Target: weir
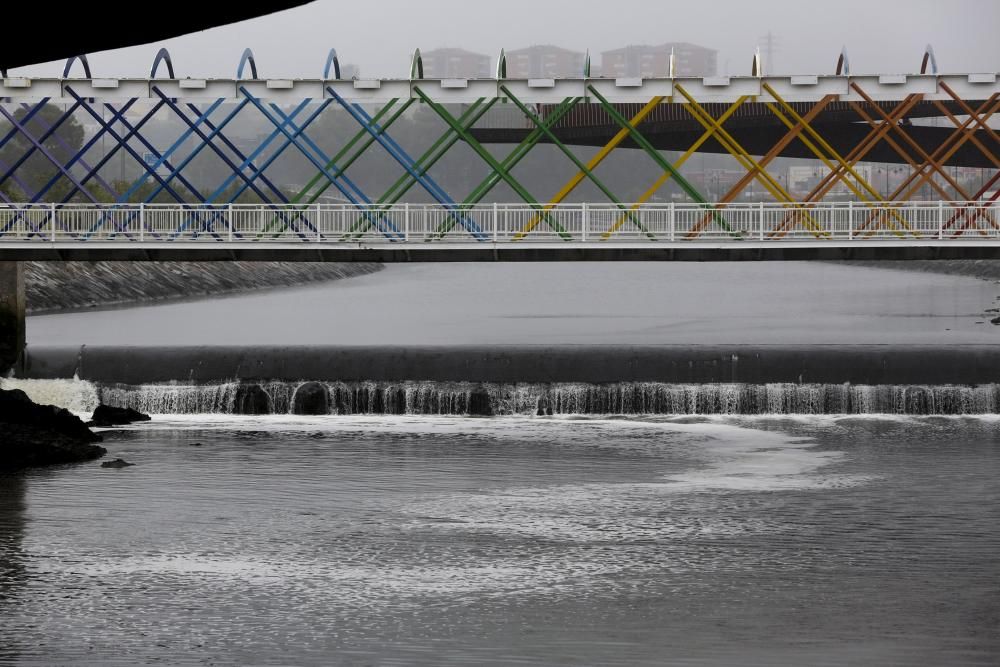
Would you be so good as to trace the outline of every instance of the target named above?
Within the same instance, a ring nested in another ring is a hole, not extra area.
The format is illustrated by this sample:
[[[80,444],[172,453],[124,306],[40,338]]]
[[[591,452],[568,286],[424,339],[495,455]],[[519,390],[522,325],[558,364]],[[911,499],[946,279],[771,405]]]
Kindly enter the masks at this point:
[[[25,344],[25,313],[26,307],[23,262],[0,262],[0,373],[5,373],[20,363]]]
[[[2,388],[24,390],[35,400],[60,405],[80,413],[89,413],[100,403],[162,415],[287,414],[310,415],[467,415],[484,416],[529,415],[841,415],[890,414],[919,415],[984,415],[1000,413],[1000,385],[889,385],[753,383],[682,384],[654,382],[558,383],[383,382],[228,382],[197,385],[185,382],[133,385],[93,383],[81,380],[30,380],[0,379]],[[313,400],[319,388],[320,402]]]
[[[769,383],[883,385],[985,385],[1000,381],[1000,345],[923,346],[919,345],[526,345],[483,345],[477,346],[284,346],[130,347],[91,346],[73,347],[28,347],[23,377],[38,379],[78,378],[103,384],[137,385],[178,382],[199,385],[233,382],[300,382],[308,380],[337,382],[585,383],[648,382],[679,384],[765,384]]]

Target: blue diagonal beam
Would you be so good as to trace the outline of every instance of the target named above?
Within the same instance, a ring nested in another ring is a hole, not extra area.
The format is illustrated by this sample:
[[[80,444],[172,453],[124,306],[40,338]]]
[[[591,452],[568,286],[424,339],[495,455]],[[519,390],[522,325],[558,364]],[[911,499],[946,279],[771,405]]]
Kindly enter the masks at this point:
[[[157,87],[152,88],[176,115],[187,125],[202,142],[203,146],[210,149],[230,168],[231,174],[227,179],[227,183],[239,176],[261,199],[265,204],[270,203],[267,195],[248,178],[243,172],[245,165],[238,167],[211,139],[222,133],[217,128],[212,138],[211,138],[195,125],[177,105],[162,93]],[[212,217],[218,216],[211,216],[208,222],[202,222],[202,231],[213,232]],[[206,203],[210,203],[212,197],[202,199]],[[176,231],[183,231],[187,223]],[[209,119],[205,119],[206,124]]]
[[[234,154],[241,163],[239,168],[242,169],[248,166],[252,171],[251,180],[259,178],[278,198],[287,203],[287,197],[265,176],[264,171],[270,162],[258,168],[254,163],[255,156],[264,149],[259,147],[248,157],[220,131],[218,135],[223,142]],[[302,219],[313,233],[317,230],[301,212],[294,212],[294,219]],[[245,183],[241,188],[224,203],[234,203],[247,188]],[[206,201],[212,202],[229,186],[224,186],[206,197]],[[210,121],[206,121],[206,127],[210,130],[216,130],[216,126]],[[200,113],[196,106],[189,102],[188,107],[195,113]],[[305,238],[304,234],[290,224],[300,238]],[[287,212],[279,211],[277,215],[284,220]],[[243,237],[240,233],[233,231],[236,236]]]
[[[326,87],[328,92],[403,168],[417,182],[439,203],[451,211],[457,213],[463,226],[479,240],[487,239],[478,225],[461,212],[456,202],[427,174],[423,172],[416,166],[415,162],[389,134],[381,129],[360,105],[349,103],[331,87]]]
[[[244,180],[244,184],[229,198],[228,202],[234,202],[250,187],[266,202],[267,198],[254,186],[254,180],[260,179],[272,190],[280,201],[287,204],[290,200],[264,176],[265,170],[293,143],[287,139],[277,147],[270,157],[259,168],[254,165],[254,161],[281,133],[276,129],[247,157],[220,133],[220,137],[234,152],[241,161],[240,165],[230,165],[233,173],[212,193],[206,199],[209,203],[222,195],[238,176]],[[293,133],[297,137],[331,104],[328,100],[306,118],[300,129]],[[294,109],[288,118],[290,123],[311,101],[307,99]],[[318,229],[299,211],[294,218],[303,220],[310,232],[314,232]],[[249,178],[242,174],[247,167],[255,171]],[[283,213],[279,211],[279,215],[287,225],[298,231],[294,226],[289,224]]]
[[[253,96],[246,88],[241,86],[239,92],[252,104],[295,145],[298,149],[330,182],[336,188],[381,232],[391,239],[402,239],[403,236],[395,225],[382,214],[377,213],[373,216],[371,209],[372,200],[339,168],[333,165],[332,160],[303,132],[299,132],[299,136],[290,132],[284,125],[300,130],[276,105],[272,105],[276,118],[267,109],[262,102]],[[319,159],[309,151],[310,146],[317,153]],[[385,226],[379,223],[379,218],[385,221]],[[284,122],[278,120],[283,118]]]
[[[109,127],[126,113],[137,100],[133,98],[119,109],[106,105],[113,112],[111,117],[78,152],[76,156],[67,163],[72,165],[78,156],[84,156],[101,138],[107,132]],[[88,167],[88,171],[80,180],[81,184],[86,185],[88,181],[96,176],[99,172],[113,157],[121,147],[121,143],[117,143],[110,151],[106,151],[102,158],[92,167]],[[160,108],[158,103],[124,137],[122,141],[126,142],[148,122],[152,119]],[[79,191],[74,185],[64,196],[59,203],[66,203]],[[39,223],[37,229],[41,229],[52,214],[47,213]],[[39,193],[32,198],[32,202],[39,200],[43,193]],[[46,185],[51,188],[51,183]]]
[[[104,126],[68,160],[65,166],[68,168],[73,166],[78,161],[82,161],[83,157],[101,138],[115,120],[115,116]],[[85,185],[116,152],[120,147],[119,143],[104,156],[95,167],[89,168],[87,173],[80,180],[81,185]],[[32,202],[39,201],[58,180],[58,174],[45,184],[32,198]],[[63,204],[70,200],[79,190],[75,185],[62,199]],[[126,103],[116,115],[121,117],[137,100],[133,99]]]
[[[222,132],[218,131],[217,133],[220,139],[224,144],[241,162],[241,168],[249,167],[253,173],[251,178],[258,178],[273,192],[284,201],[287,199],[280,190],[271,180],[266,177],[264,168],[256,165],[254,161],[259,154],[258,150],[253,151],[249,157],[245,154]],[[208,119],[205,124],[207,128],[211,131],[217,130],[216,126]],[[194,104],[188,103],[188,109],[195,113],[201,113]],[[218,195],[213,192],[207,199],[211,201]],[[232,202],[239,196],[238,194],[229,200]]]
[[[89,104],[83,103],[82,108],[90,114],[99,125],[106,129],[108,134],[116,141],[119,146],[132,156],[139,165],[146,170],[146,174],[138,179],[136,183],[144,182],[147,176],[152,175],[180,203],[184,203],[183,198],[174,190],[165,184],[168,182],[155,171],[161,163],[171,168],[164,157],[160,157],[156,165],[150,166],[124,138],[115,131]],[[154,146],[138,132],[134,132],[133,136],[148,150],[159,156]],[[194,186],[181,175],[176,174],[181,183],[198,199],[200,195]],[[102,216],[87,232],[87,236],[91,235],[106,222],[106,216]],[[130,189],[118,197],[118,202],[126,203],[130,194],[136,190],[137,186],[134,182]],[[126,131],[133,130],[134,126],[120,113],[117,120],[125,127]],[[82,98],[71,88],[67,86],[66,91],[77,100],[83,102]],[[134,218],[134,214],[120,225],[126,225]],[[110,104],[105,104],[106,108],[113,109]]]
[[[150,174],[162,182],[149,193],[143,203],[149,203],[165,189],[169,189],[168,183],[176,177],[180,178],[180,173],[199,153],[205,147],[204,143],[199,144],[183,159],[175,166],[170,165],[168,160],[187,140],[193,132],[190,128],[182,133],[162,154],[153,152],[158,156],[154,164],[147,169],[147,174],[136,181],[119,199],[126,200],[145,183]],[[218,125],[208,136],[213,136],[219,132],[239,113],[244,105],[237,105]],[[207,121],[211,113],[224,103],[224,98],[219,98],[210,105],[199,117],[195,122],[196,125]],[[164,179],[159,179],[155,172],[161,166],[166,166],[170,170]],[[201,202],[201,194],[197,193],[197,199]]]

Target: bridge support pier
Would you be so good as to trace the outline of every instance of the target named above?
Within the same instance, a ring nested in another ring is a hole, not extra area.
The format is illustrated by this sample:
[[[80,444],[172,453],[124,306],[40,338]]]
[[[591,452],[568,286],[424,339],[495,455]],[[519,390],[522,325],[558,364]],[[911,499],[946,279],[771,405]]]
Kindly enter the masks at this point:
[[[26,305],[23,262],[9,261],[0,261],[0,373],[5,373],[22,362],[26,339],[25,318]]]

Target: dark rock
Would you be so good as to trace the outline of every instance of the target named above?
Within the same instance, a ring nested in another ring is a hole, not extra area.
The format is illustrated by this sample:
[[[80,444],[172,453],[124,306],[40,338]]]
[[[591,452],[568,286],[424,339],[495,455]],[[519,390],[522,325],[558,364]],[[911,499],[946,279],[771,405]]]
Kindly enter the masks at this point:
[[[996,317],[996,318],[990,320],[990,323],[996,325],[1000,325],[1000,317]]]
[[[553,412],[550,399],[545,396],[540,396],[536,403],[536,416],[545,416],[547,415],[552,416]]]
[[[68,411],[54,406],[34,404],[21,390],[0,390],[0,470],[9,471],[32,467],[69,463],[95,459],[107,453],[103,447],[91,443],[101,441],[101,436],[92,432],[80,419]]]
[[[292,413],[299,415],[325,415],[330,413],[330,394],[326,385],[318,382],[306,382],[297,388],[292,399]]]
[[[117,469],[134,466],[136,464],[129,463],[119,458],[112,461],[106,461],[101,463],[101,468],[110,468]]]
[[[95,426],[106,427],[129,424],[138,421],[150,421],[150,416],[130,408],[122,408],[104,405],[97,406],[92,416],[92,421]]]
[[[100,458],[107,453],[103,447],[76,439],[57,432],[29,425],[19,424],[0,423],[0,470],[11,471],[29,468],[79,462]]]
[[[18,424],[37,427],[67,436],[72,439],[88,442],[98,442],[102,440],[101,436],[90,431],[84,422],[67,410],[50,405],[39,405],[31,401],[23,391],[16,389],[12,390],[0,390],[0,424]]]
[[[489,395],[484,389],[480,387],[470,393],[468,407],[468,414],[471,416],[493,416],[494,413]]]
[[[194,442],[196,443],[190,443],[189,446],[195,447],[199,447],[203,446],[202,443]]]
[[[233,414],[249,415],[272,414],[272,402],[270,397],[264,389],[258,384],[243,384],[237,388],[234,401]]]

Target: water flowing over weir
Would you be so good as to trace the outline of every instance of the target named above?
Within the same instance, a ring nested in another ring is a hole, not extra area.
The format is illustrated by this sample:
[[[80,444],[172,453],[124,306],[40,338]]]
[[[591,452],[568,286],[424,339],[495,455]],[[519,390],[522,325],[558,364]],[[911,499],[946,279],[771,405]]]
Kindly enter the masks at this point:
[[[554,414],[988,414],[1000,413],[1000,385],[958,386],[786,384],[674,384],[637,382],[606,384],[492,384],[427,382],[323,382],[329,394],[329,414],[483,414],[483,403],[488,404],[487,415],[535,414],[539,407],[550,407]],[[161,384],[136,386],[110,385],[97,387],[97,396],[104,403],[156,414],[234,413],[239,395],[248,385],[235,382],[209,385]],[[292,413],[296,392],[304,383],[272,382],[259,384],[269,399],[269,411],[278,414]]]

